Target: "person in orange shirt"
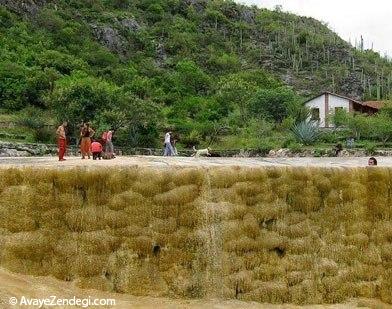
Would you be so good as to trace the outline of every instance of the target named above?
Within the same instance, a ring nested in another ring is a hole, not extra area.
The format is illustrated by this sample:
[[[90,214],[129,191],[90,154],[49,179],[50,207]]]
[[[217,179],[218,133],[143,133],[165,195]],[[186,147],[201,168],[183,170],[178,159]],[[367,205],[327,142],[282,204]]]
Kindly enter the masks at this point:
[[[100,161],[101,160],[102,148],[103,150],[102,144],[95,140],[91,143],[91,151],[93,156],[93,160],[96,160],[98,157]]]
[[[59,161],[65,161],[64,156],[67,147],[66,130],[68,124],[67,121],[64,121],[58,128],[56,132],[58,145],[58,151]]]

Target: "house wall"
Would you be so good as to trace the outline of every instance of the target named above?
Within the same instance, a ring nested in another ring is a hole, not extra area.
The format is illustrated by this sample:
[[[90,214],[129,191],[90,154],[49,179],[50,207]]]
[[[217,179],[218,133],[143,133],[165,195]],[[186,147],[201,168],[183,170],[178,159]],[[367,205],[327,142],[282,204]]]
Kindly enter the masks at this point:
[[[306,106],[310,109],[315,108],[319,108],[320,114],[320,120],[319,125],[320,127],[324,127],[325,125],[325,96],[324,94],[306,103]],[[309,119],[310,121],[310,118]]]
[[[330,114],[334,113],[336,107],[341,107],[347,110],[348,112],[350,109],[350,101],[347,99],[342,98],[335,96],[331,94],[327,94],[328,98],[328,104],[326,104],[326,95],[324,94],[306,103],[307,108],[319,108],[320,110],[320,119],[319,126],[322,127],[333,127],[333,125],[331,121],[326,121],[326,117]],[[326,113],[326,105],[328,105],[328,110]]]

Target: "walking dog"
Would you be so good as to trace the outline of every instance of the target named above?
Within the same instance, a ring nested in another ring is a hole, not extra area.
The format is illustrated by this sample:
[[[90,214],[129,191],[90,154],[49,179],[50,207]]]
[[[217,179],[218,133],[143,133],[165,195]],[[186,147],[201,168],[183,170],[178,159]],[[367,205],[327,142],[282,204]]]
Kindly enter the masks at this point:
[[[208,147],[204,149],[199,149],[197,150],[194,145],[193,148],[194,154],[192,156],[196,157],[205,156],[211,156],[210,152],[210,148]]]

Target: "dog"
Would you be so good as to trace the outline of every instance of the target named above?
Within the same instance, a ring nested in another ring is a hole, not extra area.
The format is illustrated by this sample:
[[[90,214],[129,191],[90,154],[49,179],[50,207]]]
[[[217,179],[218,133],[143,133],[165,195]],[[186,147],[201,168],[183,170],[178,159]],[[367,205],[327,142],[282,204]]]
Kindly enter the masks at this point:
[[[195,152],[192,156],[196,157],[205,156],[211,156],[210,152],[210,148],[208,147],[204,149],[201,149],[197,150],[194,145],[193,147],[193,151]]]

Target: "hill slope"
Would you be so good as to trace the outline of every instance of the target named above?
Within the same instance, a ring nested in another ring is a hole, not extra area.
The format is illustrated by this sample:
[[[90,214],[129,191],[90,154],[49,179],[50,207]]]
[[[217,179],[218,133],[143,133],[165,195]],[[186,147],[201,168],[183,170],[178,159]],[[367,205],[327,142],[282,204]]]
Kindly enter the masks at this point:
[[[325,90],[333,91],[360,99],[382,99],[392,97],[392,63],[373,52],[356,50],[330,30],[326,25],[313,19],[282,12],[250,7],[223,0],[153,0],[141,1],[71,0],[32,0],[26,1],[0,0],[0,57],[0,108],[13,111],[21,109],[29,105],[52,111],[59,118],[69,118],[73,123],[90,118],[99,129],[110,125],[125,129],[122,141],[132,145],[154,144],[161,127],[173,126],[182,133],[183,144],[196,144],[202,141],[210,143],[216,141],[218,136],[236,134],[247,125],[258,135],[265,135],[258,121],[280,122],[288,117],[301,118],[300,103],[304,98]],[[265,103],[279,97],[272,107]]]

